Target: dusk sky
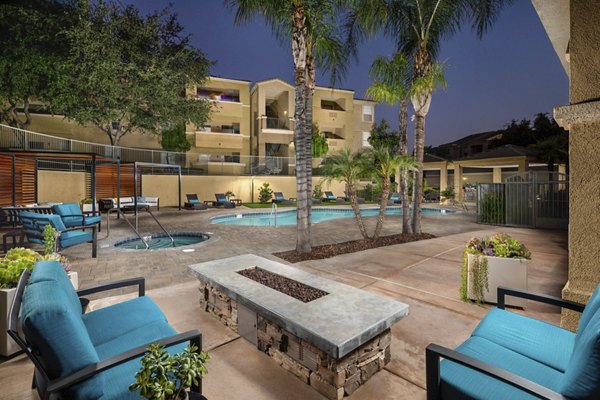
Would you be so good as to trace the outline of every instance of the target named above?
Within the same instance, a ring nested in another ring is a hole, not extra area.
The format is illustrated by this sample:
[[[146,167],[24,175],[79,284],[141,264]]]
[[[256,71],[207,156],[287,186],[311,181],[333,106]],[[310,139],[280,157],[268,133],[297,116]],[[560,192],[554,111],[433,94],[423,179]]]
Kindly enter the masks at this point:
[[[435,93],[426,124],[426,145],[439,145],[473,133],[499,129],[514,119],[532,119],[537,112],[552,113],[552,107],[568,104],[568,79],[533,7],[529,0],[515,0],[513,5],[504,9],[499,19],[480,41],[469,27],[443,43],[440,59],[450,66],[445,73],[448,89]],[[208,58],[216,63],[211,70],[211,75],[254,81],[277,77],[293,83],[293,63],[289,46],[278,42],[261,17],[241,26],[234,25],[234,11],[227,9],[222,0],[173,0],[173,8],[187,32],[193,34],[193,45],[204,51]],[[345,78],[337,87],[353,89],[356,97],[363,98],[370,83],[368,73],[372,60],[379,55],[391,55],[395,49],[392,41],[380,36],[361,44],[358,62],[352,60]],[[385,118],[393,127],[397,127],[397,107],[378,105],[376,109],[376,119]],[[165,7],[168,2],[157,0],[127,0],[147,12]],[[330,86],[328,73],[317,73],[317,85]],[[411,124],[410,141],[413,134]]]

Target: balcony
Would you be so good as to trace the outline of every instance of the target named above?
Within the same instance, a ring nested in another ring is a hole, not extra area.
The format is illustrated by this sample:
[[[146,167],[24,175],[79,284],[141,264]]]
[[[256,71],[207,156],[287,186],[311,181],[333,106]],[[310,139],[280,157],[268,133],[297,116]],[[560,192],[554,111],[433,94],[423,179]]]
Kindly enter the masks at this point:
[[[195,146],[202,148],[221,148],[241,150],[243,147],[243,139],[249,137],[240,134],[239,126],[223,125],[219,126],[203,126],[200,131],[196,131],[195,136]]]

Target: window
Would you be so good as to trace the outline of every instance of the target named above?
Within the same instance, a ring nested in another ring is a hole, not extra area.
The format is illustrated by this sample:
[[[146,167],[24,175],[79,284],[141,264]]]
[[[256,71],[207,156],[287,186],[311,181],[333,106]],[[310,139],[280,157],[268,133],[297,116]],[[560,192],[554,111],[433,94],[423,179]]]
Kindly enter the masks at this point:
[[[371,134],[369,131],[363,131],[362,138],[362,147],[371,147],[371,146],[368,140]]]
[[[369,105],[363,105],[363,121],[368,122],[372,122],[373,120],[373,107]]]
[[[198,99],[207,99],[216,101],[227,102],[240,102],[239,90],[227,89],[215,89],[201,88],[197,88],[197,95],[196,95]]]
[[[326,100],[321,100],[321,108],[323,109],[339,111],[344,111],[344,110],[336,101]]]

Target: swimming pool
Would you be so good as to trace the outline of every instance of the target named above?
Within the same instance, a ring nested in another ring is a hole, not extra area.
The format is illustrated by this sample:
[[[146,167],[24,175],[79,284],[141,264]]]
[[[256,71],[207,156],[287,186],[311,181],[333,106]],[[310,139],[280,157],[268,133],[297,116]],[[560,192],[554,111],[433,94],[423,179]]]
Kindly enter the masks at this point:
[[[173,238],[173,243],[168,236],[163,233],[150,235],[143,237],[148,244],[148,250],[166,249],[176,247],[186,246],[199,243],[208,240],[209,236],[205,234],[196,232],[187,232],[183,233],[170,233]],[[146,245],[137,237],[127,238],[114,244],[115,247],[125,249],[146,250]]]
[[[245,226],[276,226],[295,225],[297,217],[296,210],[290,210],[277,211],[277,220],[275,224],[275,215],[271,211],[265,212],[260,212],[222,215],[211,218],[211,222],[217,224],[221,224]],[[312,208],[312,222],[317,223],[325,221],[343,218],[354,218],[354,210],[346,208],[342,209],[334,208]],[[455,213],[454,211],[438,209],[423,208],[422,215],[438,215]],[[378,215],[379,209],[377,206],[372,208],[363,208],[361,211],[362,216],[367,217]],[[402,215],[402,207],[390,207],[386,209],[385,216]]]

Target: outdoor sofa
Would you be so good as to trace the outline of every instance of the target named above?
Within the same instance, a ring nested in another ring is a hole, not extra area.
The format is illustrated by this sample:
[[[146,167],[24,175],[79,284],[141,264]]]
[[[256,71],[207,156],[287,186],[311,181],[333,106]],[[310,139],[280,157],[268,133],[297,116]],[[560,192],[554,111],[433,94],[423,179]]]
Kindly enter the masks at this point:
[[[186,342],[190,341],[201,349],[201,334],[197,329],[179,334],[170,326],[160,308],[149,298],[145,296],[145,280],[141,278],[123,280],[75,291],[61,264],[55,261],[43,261],[36,264],[32,274],[25,270],[19,281],[9,315],[9,334],[33,362],[35,367],[34,382],[41,399],[47,399],[51,396],[68,399],[140,399],[140,393],[129,391],[129,385],[135,381],[135,374],[141,367],[140,360],[149,344],[159,341],[172,353],[182,351]],[[86,296],[129,286],[138,286],[138,297],[85,314]],[[192,386],[193,391],[201,394],[201,386]],[[20,320],[22,332],[18,329]]]
[[[101,231],[101,223],[102,219],[101,215],[97,215],[93,212],[83,212],[77,203],[64,203],[62,204],[56,204],[52,206],[53,212],[61,217],[63,223],[67,228],[76,227],[86,227],[92,225],[98,225],[98,231]]]
[[[23,226],[23,230],[29,242],[42,245],[44,241],[44,229],[47,224],[51,225],[59,235],[56,241],[57,251],[66,248],[85,243],[92,242],[92,257],[96,259],[97,249],[97,225],[86,226],[86,229],[91,227],[91,231],[84,231],[79,227],[75,227],[67,228],[63,222],[61,216],[54,214],[44,214],[22,211],[19,216]]]
[[[544,399],[579,400],[600,398],[600,286],[599,284],[586,306],[554,297],[498,287],[498,308],[492,309],[479,324],[471,336],[454,351],[435,344],[429,345],[426,350],[427,400],[448,399]],[[576,311],[581,313],[577,334],[542,321],[504,310],[504,306],[507,295],[545,303]]]

